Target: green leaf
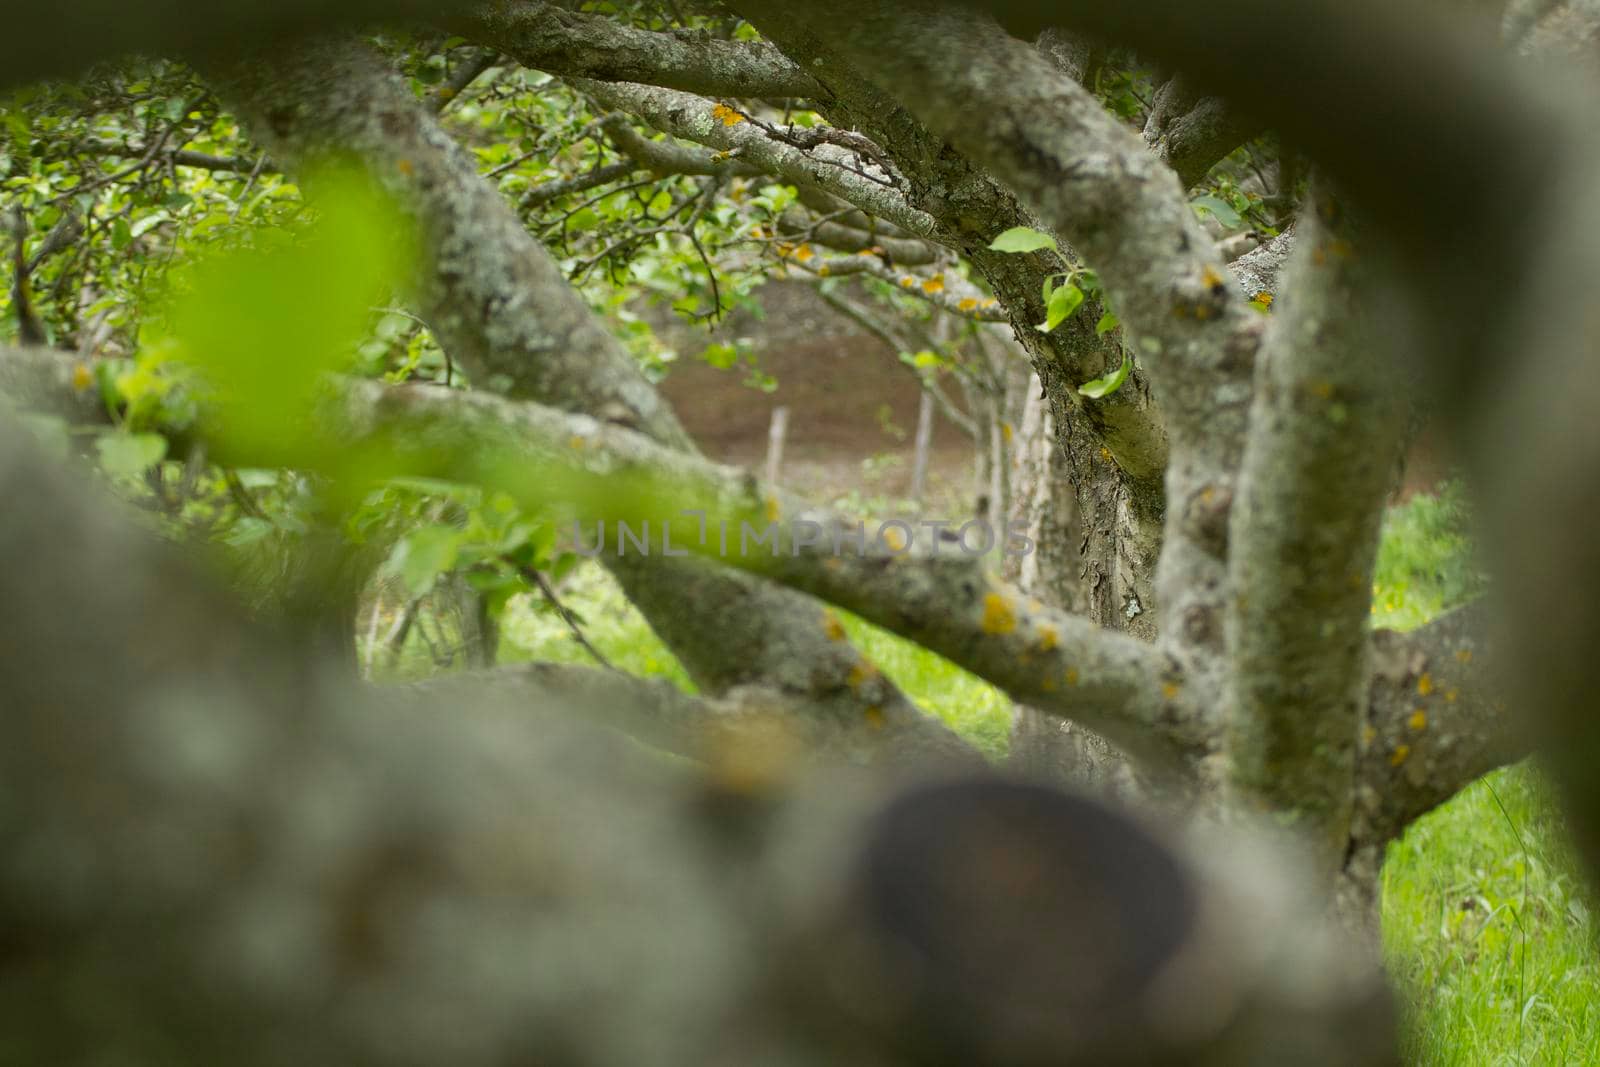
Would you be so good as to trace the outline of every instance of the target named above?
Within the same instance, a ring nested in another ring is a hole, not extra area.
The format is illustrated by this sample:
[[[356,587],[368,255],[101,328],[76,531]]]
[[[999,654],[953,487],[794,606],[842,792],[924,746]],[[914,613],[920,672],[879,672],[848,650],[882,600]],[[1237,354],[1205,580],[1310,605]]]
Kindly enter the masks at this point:
[[[1125,353],[1120,367],[1111,374],[1090,381],[1079,387],[1077,391],[1080,395],[1093,399],[1103,398],[1116,392],[1126,380],[1132,368],[1131,358]]]
[[[1242,225],[1243,220],[1233,206],[1218,197],[1210,195],[1203,195],[1193,200],[1191,204],[1198,214],[1211,213],[1225,228],[1232,229]]]
[[[432,588],[438,576],[451,570],[456,564],[464,537],[464,532],[452,526],[432,525],[413,530],[397,544],[384,568],[387,573],[399,576],[412,596],[422,596]]]
[[[309,466],[328,457],[328,444],[307,431],[324,373],[349,366],[369,333],[374,305],[405,289],[406,267],[413,259],[411,234],[393,202],[361,170],[341,166],[316,175],[318,217],[307,230],[258,229],[254,246],[225,250],[187,264],[170,317],[172,356],[194,368],[208,397],[208,443],[221,453],[233,448],[265,466]]]
[[[1036,328],[1046,333],[1054,330],[1077,310],[1084,300],[1084,294],[1075,284],[1067,283],[1056,289],[1051,295],[1047,308],[1047,321]]]
[[[157,434],[133,434],[111,433],[99,437],[96,442],[101,466],[106,472],[115,476],[137,477],[165,458],[168,445],[166,439]]]
[[[1023,253],[1039,251],[1044,249],[1057,250],[1057,244],[1049,235],[1027,227],[1014,227],[1000,234],[989,246],[991,250],[1009,253]]]
[[[1103,336],[1107,333],[1115,329],[1120,325],[1120,321],[1113,312],[1107,311],[1101,317],[1096,326],[1096,332],[1097,336]]]

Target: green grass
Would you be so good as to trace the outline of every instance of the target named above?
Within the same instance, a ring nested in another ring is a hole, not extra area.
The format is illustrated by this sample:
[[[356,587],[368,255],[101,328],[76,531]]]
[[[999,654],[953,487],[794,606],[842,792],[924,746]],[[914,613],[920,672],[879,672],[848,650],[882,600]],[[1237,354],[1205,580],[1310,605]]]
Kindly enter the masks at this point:
[[[1403,1037],[1406,1063],[1431,1065],[1589,1065],[1600,1061],[1600,967],[1587,893],[1566,849],[1560,818],[1542,778],[1524,764],[1490,775],[1411,827],[1390,849],[1383,873],[1383,926],[1386,958],[1406,1015]]]
[[[1383,873],[1383,928],[1387,962],[1405,1012],[1404,1049],[1407,1063],[1427,1065],[1583,1065],[1600,1063],[1600,955],[1582,884],[1568,856],[1561,821],[1541,778],[1530,766],[1520,766],[1492,774],[1410,828],[1390,849]],[[1437,495],[1414,497],[1388,515],[1374,580],[1374,625],[1412,628],[1480,591],[1484,580],[1472,564],[1461,490],[1446,483]],[[852,640],[912,698],[997,758],[1006,750],[1011,705],[999,692],[941,658],[853,617],[843,616]],[[602,570],[586,566],[562,590],[563,601],[582,616],[587,637],[619,667],[635,673],[666,676],[690,688],[682,669]],[[505,660],[587,661],[565,624],[544,606],[524,598],[514,601],[503,622]]]
[[[1383,927],[1386,959],[1405,1010],[1404,1051],[1408,1064],[1480,1066],[1600,1064],[1600,953],[1586,889],[1574,870],[1559,812],[1542,777],[1526,763],[1488,776],[1418,822],[1390,847],[1383,872]],[[1445,483],[1435,495],[1414,497],[1388,514],[1374,576],[1374,624],[1408,630],[1480,592],[1485,582],[1472,561],[1464,496],[1458,483]]]

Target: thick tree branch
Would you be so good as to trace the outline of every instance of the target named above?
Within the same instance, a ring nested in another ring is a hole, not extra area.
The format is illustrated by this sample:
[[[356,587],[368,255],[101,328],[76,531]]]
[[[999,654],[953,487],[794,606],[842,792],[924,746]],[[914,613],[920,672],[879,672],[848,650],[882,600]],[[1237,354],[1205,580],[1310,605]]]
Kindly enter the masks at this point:
[[[1361,706],[1365,703],[1372,568],[1407,408],[1406,391],[1391,370],[1396,357],[1373,324],[1370,286],[1383,269],[1335,199],[1319,193],[1300,220],[1286,296],[1277,301],[1259,360],[1251,425],[1231,513],[1228,626],[1228,746],[1232,783],[1247,804],[1294,817],[1332,870],[1341,859],[1350,835],[1352,784]]]
[[[644,85],[573,80],[573,85],[606,107],[625,111],[670,135],[706,145],[787,182],[830,193],[917,236],[930,236],[935,228],[932,217],[908,205],[893,176],[868,159],[865,163],[855,153],[827,143],[808,151],[775,138],[740,113],[703,97]]]
[[[1261,132],[1262,126],[1218,97],[1197,95],[1181,74],[1166,81],[1156,93],[1143,135],[1153,151],[1176,172],[1184,189],[1189,189],[1200,183],[1213,167],[1236,148]]]
[[[930,648],[1037,708],[1077,720],[1178,772],[1205,752],[1201,711],[1177,670],[1154,647],[1025,598],[993,580],[980,556],[963,548],[953,528],[936,535],[928,524],[874,530],[824,510],[755,481],[748,473],[662,446],[623,427],[478,392],[346,381],[323,418],[335,456],[383,443],[396,473],[494,484],[538,506],[559,505],[553,487],[571,490],[585,550],[593,549],[595,521],[647,523],[650,555],[622,551],[615,528],[600,558],[609,565],[635,560],[624,576],[678,562],[679,549],[766,577],[827,600]],[[804,650],[812,639],[839,650],[850,665],[837,679],[812,688],[812,700],[865,704],[872,714],[848,716],[833,708],[831,720],[902,740],[920,752],[958,752],[965,747],[942,727],[907,707],[887,679],[851,649],[837,620],[816,606],[784,616],[797,633],[774,637]],[[0,351],[10,374],[1,382],[21,396],[47,400],[52,390],[72,391],[57,353],[37,349]],[[972,549],[982,548],[983,530],[967,532]],[[656,508],[641,515],[632,500],[655,501]],[[726,536],[714,524],[727,520]]]
[[[980,767],[983,761],[945,729],[926,720],[903,720],[894,728],[865,721],[846,723],[821,719],[808,707],[765,688],[736,689],[717,699],[689,695],[665,679],[639,677],[615,670],[555,663],[534,663],[438,678],[408,687],[436,707],[476,707],[487,706],[573,709],[587,723],[605,727],[669,753],[705,764],[713,774],[720,774],[730,753],[765,749],[774,769],[788,763],[787,774],[802,765],[849,763],[909,767]]]
[[[1292,226],[1282,233],[1230,263],[1229,267],[1244,294],[1253,301],[1271,304],[1278,292],[1281,278],[1294,242],[1294,230]],[[1269,299],[1262,301],[1263,294]]]
[[[1378,631],[1372,638],[1373,669],[1365,714],[1357,779],[1357,838],[1381,845],[1483,774],[1531,754],[1534,734],[1528,723],[1508,710],[1494,664],[1505,665],[1491,640],[1493,603],[1484,599],[1444,615],[1413,632]]]
[[[625,26],[612,17],[566,10],[549,3],[525,0],[480,5],[469,16],[456,20],[453,26],[465,35],[512,58],[523,66],[563,76],[654,85],[706,96],[738,98],[807,98],[821,95],[821,88],[812,77],[764,41],[726,41],[693,31],[654,32]]]

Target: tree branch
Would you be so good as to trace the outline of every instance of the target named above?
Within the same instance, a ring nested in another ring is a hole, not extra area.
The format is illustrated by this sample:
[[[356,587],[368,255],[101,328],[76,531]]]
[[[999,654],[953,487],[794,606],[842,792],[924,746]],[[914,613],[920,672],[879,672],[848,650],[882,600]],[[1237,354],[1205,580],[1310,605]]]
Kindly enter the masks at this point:
[[[1332,870],[1342,858],[1349,840],[1358,725],[1366,687],[1372,570],[1404,423],[1408,392],[1391,371],[1398,356],[1385,344],[1367,306],[1381,266],[1338,202],[1324,193],[1315,195],[1299,221],[1287,298],[1276,305],[1259,360],[1250,428],[1232,508],[1228,576],[1228,748],[1232,783],[1246,802],[1276,813],[1292,812]]]
[[[1380,845],[1400,834],[1410,823],[1446,801],[1483,774],[1531,754],[1534,730],[1508,709],[1492,664],[1501,659],[1489,638],[1492,602],[1481,600],[1443,615],[1414,632],[1379,631],[1372,636],[1373,671],[1365,708],[1360,760],[1357,770],[1357,838]]]
[[[1156,93],[1143,133],[1144,139],[1157,156],[1174,169],[1185,191],[1202,182],[1213,167],[1236,148],[1261,132],[1261,124],[1242,114],[1219,97],[1196,94],[1181,74],[1166,81]]]
[[[561,76],[654,85],[706,96],[741,98],[808,98],[825,94],[816,81],[765,41],[724,41],[703,33],[681,30],[654,32],[625,26],[609,16],[564,10],[552,4],[529,1],[479,5],[470,16],[454,21],[454,27],[465,36],[507,55],[524,66]]]
[[[931,236],[935,228],[931,216],[910,207],[896,185],[893,176],[882,172],[872,161],[864,164],[853,153],[828,143],[807,151],[774,138],[742,114],[703,97],[645,85],[604,83],[572,78],[573,85],[606,107],[631,113],[664,133],[706,145],[785,181],[832,194],[915,235]]]
[[[905,525],[876,539],[864,530],[859,551],[853,547],[857,523],[755,481],[748,473],[657,444],[623,427],[479,392],[347,381],[321,420],[329,429],[328,455],[342,455],[377,442],[389,449],[395,473],[495,485],[535,507],[556,506],[552,486],[582,494],[565,502],[586,523],[642,520],[673,546],[820,597],[934,650],[1034,707],[1080,721],[1131,750],[1181,773],[1204,752],[1203,714],[1175,666],[1151,646],[1033,601],[994,581],[980,556],[963,549],[954,531]],[[941,726],[909,707],[877,669],[850,649],[839,623],[818,607],[789,612],[782,620],[797,632],[779,636],[793,650],[817,641],[844,654],[849,670],[789,691],[823,703],[819,716],[850,727],[864,723],[872,733],[916,739],[916,751],[959,751],[965,746]],[[61,356],[48,350],[1,351],[18,394],[44,397],[61,378]],[[599,558],[628,576],[690,562],[665,553],[664,539],[651,555],[605,551]],[[689,530],[715,529],[719,518],[729,523],[728,544],[709,534],[699,543]],[[743,522],[756,534],[773,538],[746,551]],[[661,513],[639,513],[632,500],[656,501]],[[843,714],[854,698],[873,713]],[[705,528],[683,516],[703,510]]]

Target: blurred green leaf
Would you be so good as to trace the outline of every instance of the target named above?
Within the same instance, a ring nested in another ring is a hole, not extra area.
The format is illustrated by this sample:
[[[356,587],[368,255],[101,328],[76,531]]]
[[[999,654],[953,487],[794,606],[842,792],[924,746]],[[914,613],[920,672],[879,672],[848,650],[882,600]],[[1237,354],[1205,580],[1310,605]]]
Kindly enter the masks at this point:
[[[1027,253],[1046,249],[1057,250],[1057,243],[1049,235],[1027,227],[1015,227],[1005,231],[995,238],[989,247],[992,250],[1009,253]]]
[[[141,434],[108,433],[95,440],[101,467],[108,473],[115,476],[137,477],[165,458],[168,446],[166,439],[157,434]]]
[[[1072,314],[1084,301],[1084,293],[1075,284],[1067,283],[1053,290],[1047,308],[1047,318],[1045,323],[1037,327],[1041,332],[1049,332],[1054,330]]]
[[[1108,375],[1089,381],[1077,389],[1079,394],[1092,399],[1104,398],[1116,392],[1123,385],[1131,371],[1132,365],[1130,357],[1125,353],[1121,364],[1117,370]]]
[[[385,573],[399,577],[412,596],[422,596],[430,590],[439,576],[451,570],[456,564],[464,538],[464,532],[452,526],[432,525],[412,530],[397,543],[384,568]]]

